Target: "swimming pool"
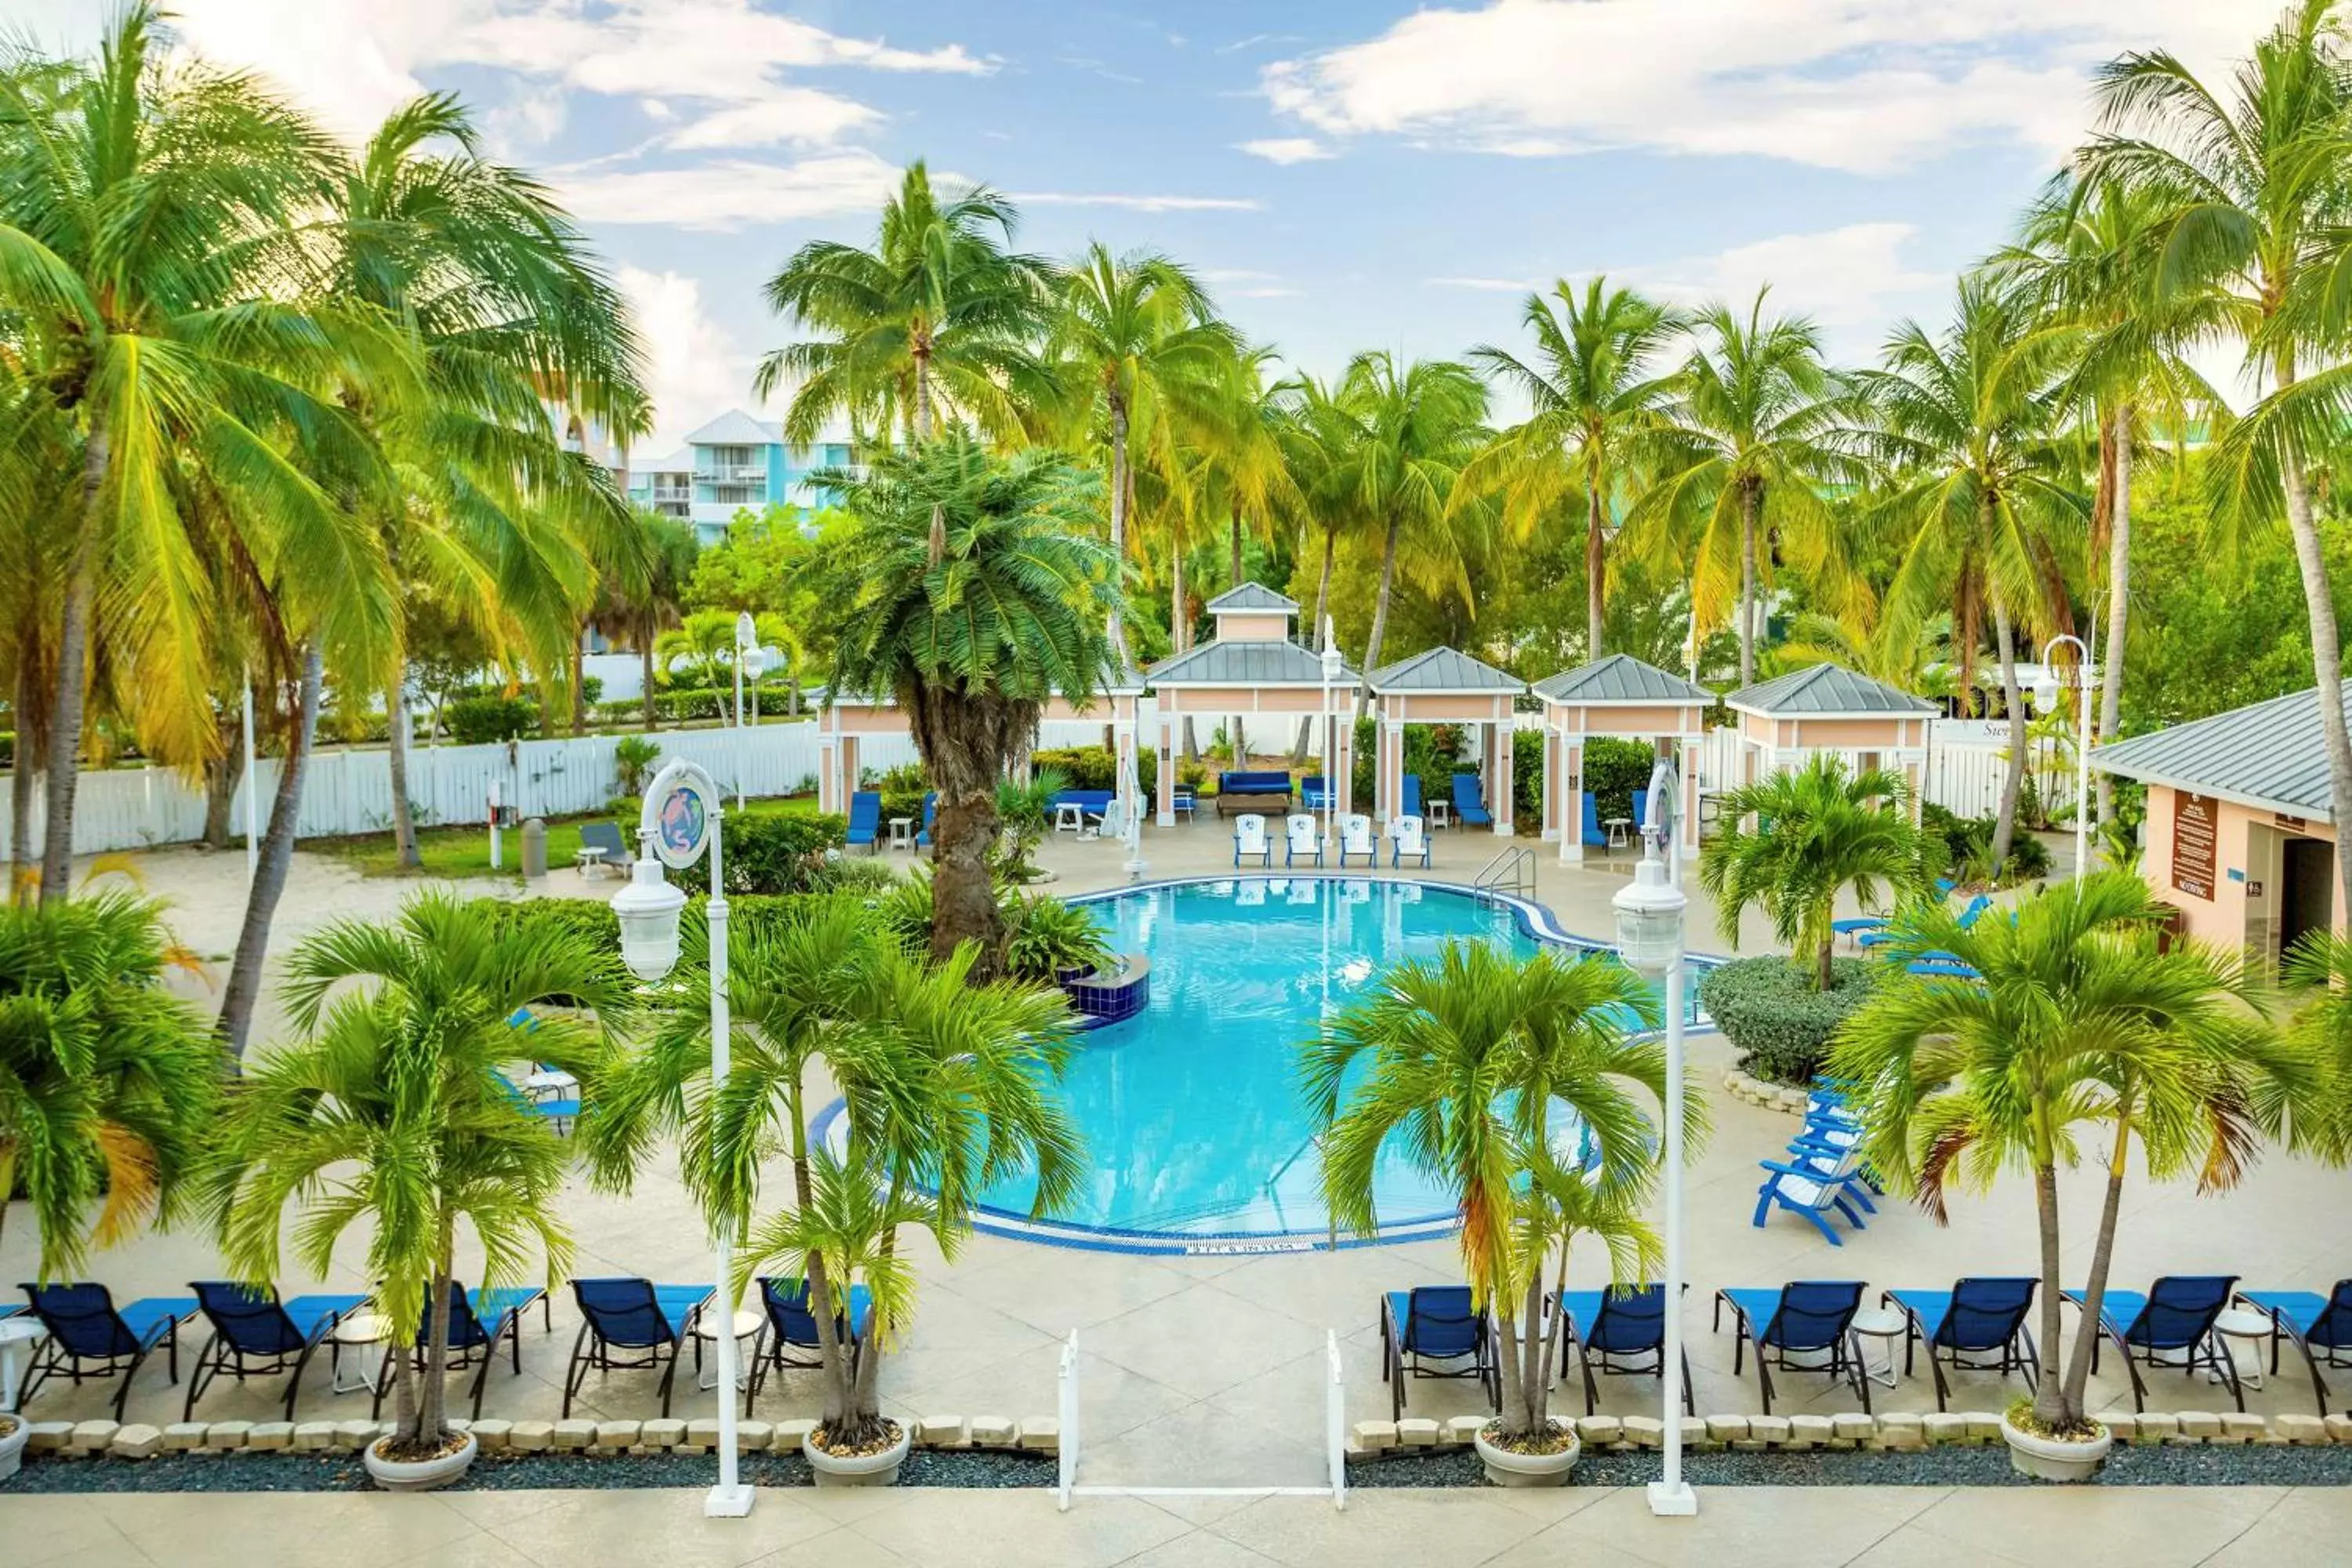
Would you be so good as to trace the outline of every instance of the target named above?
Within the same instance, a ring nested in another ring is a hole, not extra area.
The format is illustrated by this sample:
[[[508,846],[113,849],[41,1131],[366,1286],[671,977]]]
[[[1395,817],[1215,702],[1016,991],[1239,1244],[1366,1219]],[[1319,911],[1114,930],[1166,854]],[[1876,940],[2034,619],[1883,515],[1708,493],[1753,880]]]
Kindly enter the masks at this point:
[[[1524,955],[1543,946],[1528,927],[1543,911],[1442,886],[1324,877],[1260,877],[1157,885],[1080,900],[1108,929],[1115,950],[1150,958],[1150,1002],[1139,1016],[1086,1033],[1060,1089],[1087,1141],[1090,1174],[1076,1201],[1045,1226],[1026,1226],[1034,1177],[1016,1174],[985,1192],[983,1224],[1076,1244],[1164,1250],[1290,1249],[1317,1244],[1328,1235],[1313,1126],[1298,1089],[1299,1045],[1318,1033],[1322,1018],[1360,996],[1385,965],[1437,952],[1448,939],[1476,938]],[[1375,1187],[1385,1237],[1444,1233],[1454,1222],[1451,1197],[1399,1157],[1383,1163]]]

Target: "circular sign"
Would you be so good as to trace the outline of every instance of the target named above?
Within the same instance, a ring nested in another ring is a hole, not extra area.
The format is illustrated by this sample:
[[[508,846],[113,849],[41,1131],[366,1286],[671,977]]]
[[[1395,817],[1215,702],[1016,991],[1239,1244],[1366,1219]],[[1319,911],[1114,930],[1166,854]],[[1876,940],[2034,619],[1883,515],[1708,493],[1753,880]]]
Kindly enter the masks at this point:
[[[657,858],[670,868],[682,868],[698,862],[703,857],[709,836],[711,817],[711,803],[706,800],[702,784],[693,778],[682,777],[675,781],[660,803],[656,815],[654,842]]]

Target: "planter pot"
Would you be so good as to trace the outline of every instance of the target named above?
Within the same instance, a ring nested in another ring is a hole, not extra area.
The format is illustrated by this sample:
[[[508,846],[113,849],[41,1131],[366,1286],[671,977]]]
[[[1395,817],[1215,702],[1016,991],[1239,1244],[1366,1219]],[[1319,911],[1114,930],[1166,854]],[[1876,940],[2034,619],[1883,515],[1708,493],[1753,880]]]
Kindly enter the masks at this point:
[[[21,1456],[29,1440],[29,1424],[20,1416],[0,1414],[0,1482],[16,1475],[21,1464]]]
[[[898,1438],[890,1447],[871,1455],[840,1456],[830,1453],[817,1446],[812,1434],[803,1439],[803,1450],[811,1466],[817,1487],[887,1486],[895,1484],[898,1470],[911,1447],[911,1425],[900,1422]]]
[[[478,1442],[470,1433],[461,1435],[461,1447],[450,1454],[423,1461],[403,1461],[385,1458],[379,1451],[384,1438],[369,1445],[363,1451],[363,1464],[379,1489],[396,1491],[419,1491],[435,1489],[454,1482],[465,1474],[478,1453]]]
[[[1557,1453],[1543,1455],[1522,1455],[1490,1443],[1482,1428],[1473,1440],[1490,1483],[1518,1489],[1565,1485],[1580,1457],[1580,1441],[1570,1433],[1568,1447]]]
[[[2001,1432],[2010,1450],[2013,1468],[2021,1474],[2038,1479],[2057,1482],[2080,1482],[2091,1479],[2100,1470],[2113,1445],[2113,1435],[2103,1426],[2097,1438],[2084,1441],[2070,1441],[2042,1436],[2018,1429],[2003,1415]]]

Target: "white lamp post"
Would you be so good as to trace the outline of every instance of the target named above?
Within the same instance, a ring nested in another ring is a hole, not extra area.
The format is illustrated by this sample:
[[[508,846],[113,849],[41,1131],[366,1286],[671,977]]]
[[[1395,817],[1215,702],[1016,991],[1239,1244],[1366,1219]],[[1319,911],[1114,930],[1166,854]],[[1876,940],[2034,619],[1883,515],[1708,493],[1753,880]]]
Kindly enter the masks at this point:
[[[1332,692],[1339,680],[1343,667],[1342,656],[1337,648],[1332,618],[1325,616],[1320,662],[1324,729],[1325,803],[1324,842],[1327,854],[1334,844],[1334,818],[1339,772],[1342,754],[1339,743],[1339,721],[1332,705]]]
[[[2088,871],[2088,754],[2092,744],[2093,693],[2097,682],[2091,668],[2091,650],[2082,639],[2070,634],[2062,634],[2050,639],[2042,652],[2042,670],[2032,691],[2033,707],[2045,713],[2058,711],[2063,695],[2051,664],[2052,655],[2061,644],[2071,644],[2077,652],[2077,672],[2080,695],[2076,767],[2077,785],[2075,813],[2075,875],[2078,879]]]
[[[765,655],[755,640],[740,651],[738,658],[739,678],[751,682],[750,697],[751,726],[756,729],[758,722],[758,701],[757,682],[764,672]],[[745,806],[745,776],[750,760],[747,749],[751,742],[747,737],[739,749],[736,760],[736,780],[739,810]]]
[[[1695,1515],[1698,1500],[1682,1476],[1682,1363],[1684,1034],[1684,919],[1687,900],[1658,853],[1661,842],[1672,844],[1673,768],[1662,760],[1654,773],[1645,816],[1645,852],[1632,882],[1613,896],[1620,957],[1635,972],[1652,979],[1663,975],[1666,1055],[1664,1146],[1665,1210],[1663,1353],[1664,1476],[1647,1488],[1650,1510],[1658,1517]]]
[[[649,984],[660,982],[673,971],[680,952],[679,921],[688,899],[680,889],[666,880],[665,868],[683,868],[707,858],[711,892],[708,903],[711,1074],[715,1089],[730,1071],[730,1023],[728,993],[728,904],[723,892],[720,837],[721,793],[709,774],[693,763],[673,759],[656,774],[644,797],[639,827],[641,848],[629,882],[610,901],[619,922],[621,955],[629,971]],[[730,1228],[722,1222],[713,1236],[716,1289],[711,1304],[720,1314],[710,1325],[717,1362],[719,1474],[704,1504],[707,1517],[743,1517],[753,1506],[753,1488],[740,1479],[737,1436],[738,1344],[735,1337]]]

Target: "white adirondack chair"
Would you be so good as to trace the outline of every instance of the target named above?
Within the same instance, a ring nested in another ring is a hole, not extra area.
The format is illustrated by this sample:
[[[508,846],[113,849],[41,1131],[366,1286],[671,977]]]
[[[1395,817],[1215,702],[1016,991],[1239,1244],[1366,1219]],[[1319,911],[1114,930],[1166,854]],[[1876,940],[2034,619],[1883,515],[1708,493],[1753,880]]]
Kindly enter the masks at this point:
[[[1316,819],[1311,814],[1293,813],[1286,818],[1286,866],[1296,865],[1304,857],[1318,866],[1321,866],[1323,852]]]
[[[1255,814],[1243,814],[1236,818],[1234,837],[1234,866],[1242,866],[1244,857],[1255,857],[1261,866],[1270,866],[1270,846],[1267,840],[1265,817]]]
[[[1392,867],[1400,867],[1409,859],[1417,859],[1422,867],[1428,868],[1432,863],[1423,819],[1417,816],[1402,816],[1393,819],[1391,825],[1392,852]]]

